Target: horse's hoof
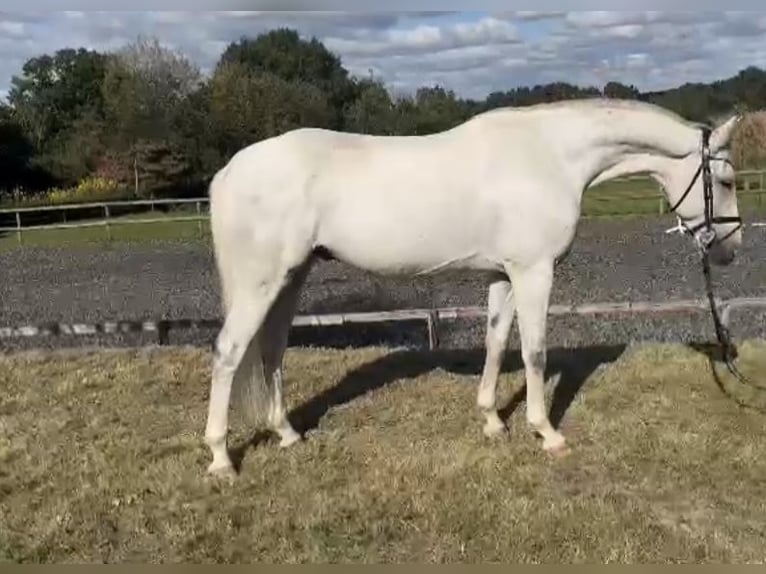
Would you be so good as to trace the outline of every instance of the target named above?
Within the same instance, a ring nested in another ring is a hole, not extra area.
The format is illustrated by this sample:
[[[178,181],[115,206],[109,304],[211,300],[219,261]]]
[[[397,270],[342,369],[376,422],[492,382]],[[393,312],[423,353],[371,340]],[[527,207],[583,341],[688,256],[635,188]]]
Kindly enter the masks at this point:
[[[280,448],[287,448],[298,442],[302,440],[302,438],[300,434],[293,430],[292,430],[281,435],[280,443],[279,444]]]
[[[232,483],[238,477],[232,465],[229,464],[224,466],[215,466],[211,463],[207,470],[208,477],[217,480],[224,480]]]
[[[549,444],[544,444],[543,448],[547,453],[555,458],[562,458],[570,454],[571,450],[563,438],[557,439]]]
[[[484,436],[491,439],[500,438],[506,438],[509,434],[508,428],[501,422],[487,422],[483,427],[483,432]]]

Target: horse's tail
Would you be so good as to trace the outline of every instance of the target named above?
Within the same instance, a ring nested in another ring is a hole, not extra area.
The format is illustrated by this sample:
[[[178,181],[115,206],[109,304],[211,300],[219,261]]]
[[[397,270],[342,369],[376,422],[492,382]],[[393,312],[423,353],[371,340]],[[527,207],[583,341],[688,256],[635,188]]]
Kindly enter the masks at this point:
[[[236,238],[232,236],[232,222],[227,220],[226,215],[235,212],[227,195],[231,195],[227,185],[227,166],[216,173],[209,186],[211,232],[213,241],[213,249],[221,290],[221,299],[225,318],[230,313],[234,293],[240,287],[236,285],[237,277],[236,263],[229,258],[237,249]],[[275,391],[272,378],[266,376],[265,360],[261,342],[265,323],[255,335],[246,350],[234,375],[230,399],[232,405],[240,408],[250,424],[256,425],[266,421],[275,399]]]

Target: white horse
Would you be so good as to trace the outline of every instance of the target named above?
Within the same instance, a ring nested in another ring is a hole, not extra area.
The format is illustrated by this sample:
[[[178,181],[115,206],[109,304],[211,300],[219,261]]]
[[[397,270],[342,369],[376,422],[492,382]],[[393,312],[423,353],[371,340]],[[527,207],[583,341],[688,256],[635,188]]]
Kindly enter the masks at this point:
[[[591,99],[489,111],[443,133],[410,137],[365,135],[303,128],[246,147],[215,175],[210,187],[212,233],[225,310],[225,323],[216,340],[205,440],[213,456],[207,472],[232,477],[235,473],[227,450],[228,410],[231,399],[243,401],[256,422],[265,420],[287,447],[301,438],[287,419],[282,384],[282,360],[300,289],[314,258],[328,256],[356,267],[381,274],[415,275],[460,268],[490,272],[485,360],[476,401],[485,418],[484,433],[490,437],[508,432],[496,407],[496,385],[513,318],[517,313],[526,381],[526,419],[542,438],[542,448],[552,453],[565,452],[565,439],[549,422],[544,399],[544,373],[546,365],[546,320],[555,262],[570,248],[581,212],[581,197],[588,186],[626,174],[648,173],[662,185],[671,204],[682,198],[676,215],[690,226],[705,223],[706,209],[698,169],[709,153],[725,158],[737,115],[702,137],[705,129],[658,107],[636,102]],[[732,261],[742,233],[732,222],[738,215],[733,168],[725,162],[712,162],[712,197],[718,218],[711,228],[720,234],[709,250],[712,262],[722,266]]]

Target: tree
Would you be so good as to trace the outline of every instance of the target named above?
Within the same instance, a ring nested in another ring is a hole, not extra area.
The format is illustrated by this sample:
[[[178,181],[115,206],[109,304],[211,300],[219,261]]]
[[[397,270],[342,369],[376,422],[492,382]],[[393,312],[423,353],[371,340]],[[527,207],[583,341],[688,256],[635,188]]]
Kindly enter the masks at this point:
[[[194,184],[199,185],[209,179],[225,160],[217,144],[217,140],[220,130],[212,110],[212,89],[211,82],[203,82],[196,89],[180,102],[177,112],[174,116],[171,128],[177,142],[177,147],[186,159],[189,167],[189,176],[195,180]]]
[[[467,106],[455,96],[454,92],[437,85],[432,87],[423,87],[418,89],[413,100],[406,98],[401,98],[398,103],[400,128],[405,135],[422,135],[434,133],[449,129],[468,119],[469,113]]]
[[[183,103],[198,90],[201,80],[201,75],[197,67],[184,56],[174,51],[162,47],[156,38],[147,39],[139,37],[137,41],[110,55],[103,85],[104,104],[112,135],[110,145],[113,151],[120,152],[126,162],[132,165],[135,192],[140,193],[142,174],[159,173],[151,164],[159,158],[174,158],[174,162],[184,163],[181,142],[172,128],[178,122],[178,115],[184,108]],[[190,166],[187,161],[185,170],[178,167],[163,180],[146,181],[152,184],[150,191],[156,186],[172,185],[190,172]]]
[[[390,135],[396,133],[396,109],[387,90],[382,83],[374,80],[361,80],[357,86],[358,96],[345,110],[343,123],[345,130],[354,132],[381,135]]]
[[[219,67],[211,81],[211,111],[217,133],[216,146],[227,157],[244,147],[259,140],[279,135],[294,128],[305,127],[328,127],[332,125],[334,113],[326,95],[314,85],[300,80],[289,81],[268,72],[256,72],[244,64],[236,62]]]
[[[69,137],[72,129],[86,117],[91,124],[99,124],[103,117],[103,100],[100,89],[105,73],[106,58],[103,54],[82,48],[76,49],[67,48],[58,51],[52,55],[43,55],[32,58],[23,65],[21,75],[13,76],[8,98],[14,116],[25,136],[36,150],[36,163],[51,171],[58,179],[69,180],[68,169],[60,170],[62,163],[60,153],[70,146]],[[74,171],[81,172],[85,166],[76,166]]]
[[[640,92],[635,86],[631,85],[630,86],[614,81],[610,81],[604,86],[603,93],[605,97],[619,99],[633,99],[635,100],[640,98]]]
[[[49,175],[34,165],[35,148],[26,136],[23,129],[16,120],[12,110],[9,106],[0,104],[0,194],[7,193],[16,188],[37,189],[50,185],[52,181]]]
[[[80,116],[74,119],[66,131],[62,131],[49,145],[49,156],[45,165],[63,182],[74,183],[94,173],[100,159],[106,151],[107,147],[106,129],[103,116],[91,109],[86,111]]]
[[[308,40],[301,39],[297,31],[287,28],[278,28],[262,34],[255,38],[243,38],[230,44],[224,51],[219,60],[218,68],[233,64],[241,64],[254,72],[270,74],[288,82],[297,82],[312,85],[325,94],[334,112],[332,127],[341,128],[344,109],[356,99],[357,92],[348,72],[343,66],[339,57],[328,50],[323,43],[313,37]]]

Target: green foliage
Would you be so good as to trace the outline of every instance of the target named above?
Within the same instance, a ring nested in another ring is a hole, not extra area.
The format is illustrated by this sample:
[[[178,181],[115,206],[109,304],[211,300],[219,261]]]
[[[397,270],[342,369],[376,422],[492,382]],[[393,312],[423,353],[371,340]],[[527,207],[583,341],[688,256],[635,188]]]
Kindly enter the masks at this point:
[[[325,46],[315,38],[308,41],[301,39],[296,31],[282,28],[267,32],[253,39],[243,38],[229,45],[220,57],[219,67],[234,63],[242,64],[256,72],[267,72],[289,81],[302,81],[312,83],[325,90],[330,89],[333,82],[348,80],[348,73],[343,67],[339,57],[327,50]]]
[[[752,111],[766,108],[766,72],[752,66],[741,71],[734,77],[709,84],[695,83],[687,83],[675,89],[661,92],[650,92],[641,95],[643,99],[670,109],[694,121],[708,122],[715,118],[729,113],[739,106]]]
[[[105,119],[110,127],[109,147],[116,152],[115,157],[132,167],[134,191],[137,195],[151,194],[153,189],[171,186],[190,174],[192,162],[185,156],[183,140],[175,128],[179,125],[179,115],[188,110],[187,100],[194,96],[201,81],[201,75],[196,66],[180,54],[162,47],[156,39],[149,40],[140,38],[109,58],[102,88],[105,110]]]
[[[287,80],[271,72],[257,72],[240,62],[232,62],[219,67],[211,81],[211,114],[215,121],[216,145],[227,155],[231,155],[239,149],[262,139],[275,136],[299,127],[332,127],[334,111],[327,95],[313,84],[300,79]]]
[[[483,109],[491,109],[508,106],[524,106],[557,101],[602,96],[601,91],[594,87],[580,87],[564,82],[555,82],[547,85],[537,85],[533,87],[521,87],[503,92],[493,92],[486,98]]]
[[[8,195],[11,189],[15,189],[30,181],[43,180],[38,183],[49,184],[53,183],[48,178],[41,177],[40,171],[33,167],[35,148],[29,140],[20,124],[14,120],[11,109],[7,106],[0,105],[0,173],[2,177],[0,184],[0,201],[3,194]]]
[[[58,50],[53,56],[45,55],[31,59],[23,65],[21,75],[12,78],[8,99],[20,124],[31,138],[32,143],[41,149],[45,142],[70,126],[73,121],[89,110],[100,111],[102,104],[100,88],[104,76],[106,56],[97,52],[81,48]]]
[[[603,95],[608,98],[636,100],[640,98],[640,91],[633,85],[628,86],[619,82],[611,81],[605,84],[603,91]]]
[[[295,30],[282,28],[269,31],[253,39],[243,38],[229,45],[224,51],[219,61],[218,67],[225,67],[231,64],[240,64],[256,73],[269,74],[291,83],[295,82],[309,84],[319,89],[327,98],[333,110],[333,121],[330,127],[341,128],[342,110],[355,100],[357,92],[348,72],[343,66],[339,57],[331,52],[316,37],[304,41]]]
[[[124,189],[118,181],[95,177],[87,177],[78,183],[77,185],[67,189],[52,189],[47,194],[47,202],[53,204],[77,203],[81,202],[94,201],[113,199],[125,193]]]
[[[93,109],[85,109],[81,115],[73,120],[67,130],[62,132],[52,140],[49,146],[49,153],[44,159],[43,167],[50,172],[56,175],[57,180],[66,184],[81,180],[94,172],[106,148],[106,126],[100,114]]]
[[[439,86],[419,88],[416,93],[414,105],[410,108],[414,113],[413,123],[414,127],[414,135],[423,135],[448,130],[467,120],[469,116],[467,109],[463,103],[457,99],[453,91],[445,89]]]
[[[103,54],[91,50],[69,48],[29,59],[12,81],[8,105],[0,107],[0,195],[14,188],[19,197],[53,186],[68,190],[90,178],[113,182],[137,196],[179,194],[203,187],[215,171],[242,147],[299,127],[318,127],[381,135],[422,135],[450,129],[475,114],[501,106],[521,106],[573,98],[602,97],[636,99],[657,103],[693,120],[712,121],[738,107],[753,111],[766,107],[766,71],[750,67],[731,78],[707,84],[687,84],[671,90],[643,93],[634,87],[610,80],[601,88],[559,82],[494,92],[479,101],[462,99],[443,86],[423,86],[411,94],[394,98],[383,83],[373,78],[353,78],[339,58],[315,38],[302,38],[296,31],[284,28],[232,42],[223,52],[210,77],[205,79],[196,65],[178,52],[161,46],[157,39],[140,38],[117,52]],[[734,153],[741,168],[766,166],[766,126],[762,119],[741,128]]]
[[[194,92],[201,79],[199,70],[183,56],[160,46],[158,41],[139,38],[137,42],[129,45],[109,58],[102,89],[106,111],[106,117],[117,137],[132,144],[140,138],[158,139],[173,137],[170,128],[182,102]]]
[[[31,196],[19,194],[15,197],[14,204],[23,206],[56,205],[114,200],[121,199],[127,197],[129,191],[116,180],[93,176],[88,176],[75,185],[68,187],[53,187],[42,193]]]
[[[357,98],[347,106],[344,111],[343,123],[346,130],[352,132],[379,135],[393,135],[397,133],[397,109],[384,85],[380,82],[372,80],[361,80],[357,86]]]

